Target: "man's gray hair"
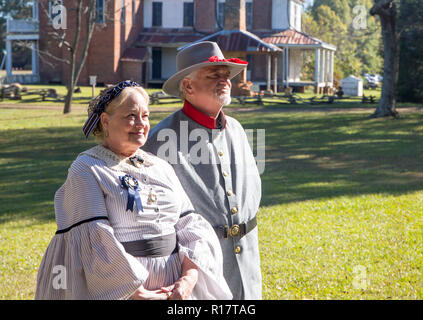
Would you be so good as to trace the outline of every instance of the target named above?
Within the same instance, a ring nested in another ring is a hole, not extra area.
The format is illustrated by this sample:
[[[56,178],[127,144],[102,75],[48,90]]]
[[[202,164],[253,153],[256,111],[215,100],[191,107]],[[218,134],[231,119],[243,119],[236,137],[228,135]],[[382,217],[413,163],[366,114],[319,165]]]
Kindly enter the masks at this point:
[[[196,79],[198,70],[189,74],[182,79],[179,83],[179,97],[183,100],[185,100],[186,94],[185,89],[183,85],[183,81],[185,78],[193,80]]]

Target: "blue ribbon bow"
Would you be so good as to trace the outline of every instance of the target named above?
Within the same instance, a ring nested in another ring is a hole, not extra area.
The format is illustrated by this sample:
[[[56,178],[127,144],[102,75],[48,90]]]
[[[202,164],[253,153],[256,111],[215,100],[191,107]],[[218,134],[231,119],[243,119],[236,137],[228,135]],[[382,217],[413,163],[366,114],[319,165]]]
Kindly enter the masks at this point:
[[[128,200],[126,210],[130,210],[133,211],[134,207],[134,202],[135,202],[138,209],[139,210],[143,212],[143,209],[140,195],[139,191],[141,190],[137,179],[128,174],[124,176],[119,177],[123,187],[128,190]]]

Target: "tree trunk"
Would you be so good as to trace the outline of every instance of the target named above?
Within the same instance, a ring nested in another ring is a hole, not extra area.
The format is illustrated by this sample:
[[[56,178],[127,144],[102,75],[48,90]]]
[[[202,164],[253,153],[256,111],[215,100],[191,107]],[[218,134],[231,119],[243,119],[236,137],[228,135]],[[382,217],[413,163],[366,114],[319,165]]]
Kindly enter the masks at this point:
[[[68,81],[66,85],[67,87],[67,93],[65,99],[65,103],[63,112],[64,114],[72,112],[71,111],[71,105],[74,91],[75,83],[74,75],[75,73],[75,57],[76,53],[75,52],[71,52],[70,67],[70,72]]]
[[[63,113],[67,113],[71,112],[71,104],[75,86],[76,87],[80,74],[85,63],[86,58],[88,54],[88,50],[94,29],[95,23],[95,14],[96,0],[90,0],[89,3],[90,3],[87,11],[86,26],[87,29],[83,47],[78,62],[76,55],[78,51],[81,34],[81,23],[82,5],[82,1],[79,1],[76,14],[77,18],[75,35],[71,51],[70,66],[70,72],[69,79],[67,85],[67,94],[65,98],[65,103]]]
[[[66,114],[71,112],[71,106],[73,95],[74,90],[74,86],[71,86],[69,83],[67,86],[67,93],[65,99],[65,104],[63,113]]]
[[[396,102],[399,67],[399,34],[397,28],[397,11],[396,4],[391,0],[381,0],[379,1],[375,1],[374,7],[370,10],[370,14],[375,15],[379,15],[382,29],[382,36],[384,48],[384,72],[383,77],[381,99],[375,111],[370,118],[374,118],[390,116],[397,118],[399,114],[396,110]]]

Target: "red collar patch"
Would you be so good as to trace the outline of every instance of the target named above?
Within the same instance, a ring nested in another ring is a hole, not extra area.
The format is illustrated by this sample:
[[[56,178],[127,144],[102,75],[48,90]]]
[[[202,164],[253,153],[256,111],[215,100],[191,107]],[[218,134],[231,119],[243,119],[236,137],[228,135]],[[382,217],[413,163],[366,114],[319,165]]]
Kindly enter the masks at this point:
[[[183,108],[182,108],[182,112],[194,121],[201,125],[210,129],[222,129],[226,128],[226,118],[222,109],[216,119],[207,115],[206,115],[194,107],[185,99]]]

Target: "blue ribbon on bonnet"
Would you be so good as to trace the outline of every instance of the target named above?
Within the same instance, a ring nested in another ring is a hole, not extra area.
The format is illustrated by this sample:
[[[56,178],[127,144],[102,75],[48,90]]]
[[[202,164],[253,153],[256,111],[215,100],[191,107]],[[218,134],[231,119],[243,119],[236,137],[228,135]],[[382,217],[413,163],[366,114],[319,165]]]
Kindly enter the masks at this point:
[[[124,176],[119,177],[123,187],[128,190],[128,199],[127,204],[126,211],[129,210],[133,211],[134,209],[134,203],[135,201],[138,211],[143,211],[143,209],[140,195],[139,191],[141,190],[137,179],[128,174]]]

